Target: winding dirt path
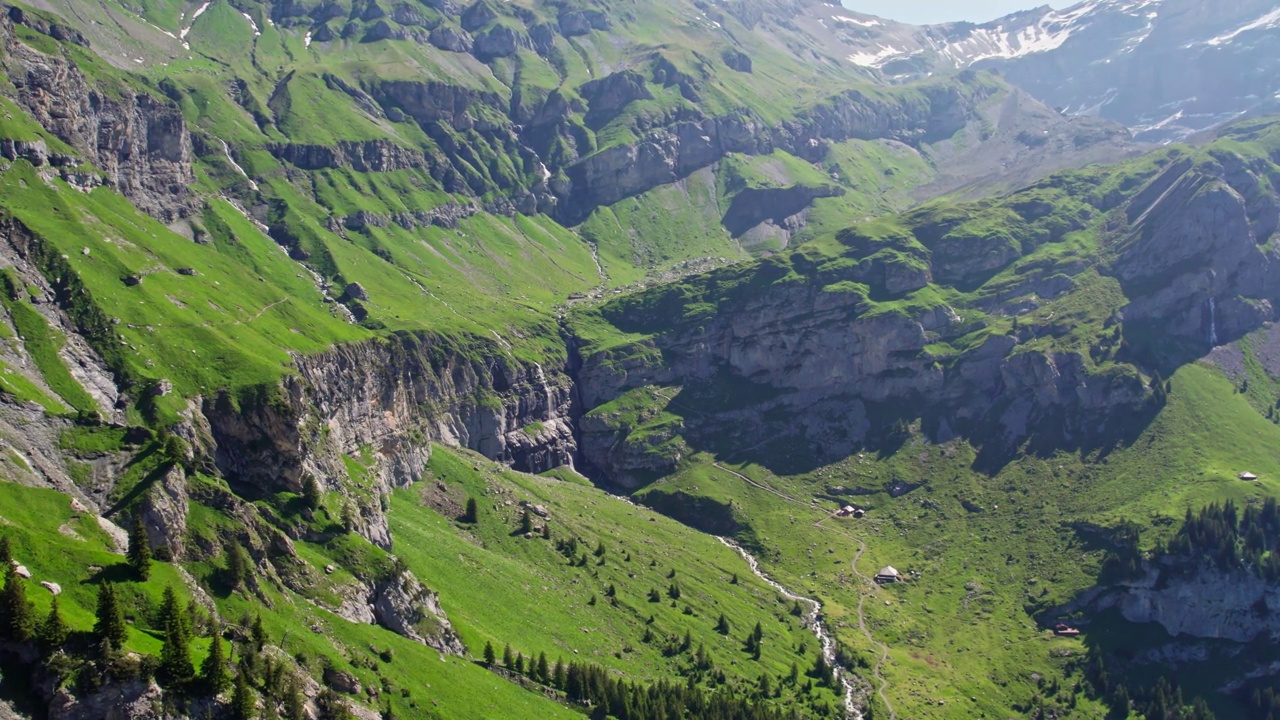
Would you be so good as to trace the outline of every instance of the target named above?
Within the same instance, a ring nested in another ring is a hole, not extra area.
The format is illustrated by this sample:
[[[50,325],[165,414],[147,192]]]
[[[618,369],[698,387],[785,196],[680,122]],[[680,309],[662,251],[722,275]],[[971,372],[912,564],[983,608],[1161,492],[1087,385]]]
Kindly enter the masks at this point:
[[[888,711],[890,720],[896,720],[896,712],[886,694],[886,690],[889,684],[882,672],[883,664],[889,660],[889,650],[887,645],[875,639],[871,633],[865,621],[864,605],[868,595],[864,593],[860,597],[857,609],[859,628],[869,642],[874,646],[880,649],[881,653],[873,669],[873,676],[880,682],[876,693]],[[852,562],[852,572],[865,583],[874,583],[872,579],[861,572],[858,568],[858,563],[866,549],[865,542],[858,538],[853,538],[858,542],[859,548]]]

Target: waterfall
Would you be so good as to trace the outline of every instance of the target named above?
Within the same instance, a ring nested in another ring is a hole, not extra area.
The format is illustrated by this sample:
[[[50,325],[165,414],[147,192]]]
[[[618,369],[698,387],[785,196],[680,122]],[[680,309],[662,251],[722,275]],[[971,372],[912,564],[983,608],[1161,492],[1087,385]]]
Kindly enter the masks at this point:
[[[1215,298],[1211,296],[1208,300],[1209,320],[1209,341],[1211,348],[1215,347],[1219,344],[1216,329],[1216,305]]]

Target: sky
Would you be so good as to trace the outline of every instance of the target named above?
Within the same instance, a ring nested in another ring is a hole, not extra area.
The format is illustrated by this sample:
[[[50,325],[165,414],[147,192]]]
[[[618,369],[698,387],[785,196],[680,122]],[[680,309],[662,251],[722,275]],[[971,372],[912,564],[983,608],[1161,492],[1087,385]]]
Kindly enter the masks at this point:
[[[962,20],[982,22],[994,19],[1012,12],[1048,4],[1058,7],[1067,3],[1041,0],[842,0],[845,7],[858,12],[863,12],[895,20],[920,24]]]

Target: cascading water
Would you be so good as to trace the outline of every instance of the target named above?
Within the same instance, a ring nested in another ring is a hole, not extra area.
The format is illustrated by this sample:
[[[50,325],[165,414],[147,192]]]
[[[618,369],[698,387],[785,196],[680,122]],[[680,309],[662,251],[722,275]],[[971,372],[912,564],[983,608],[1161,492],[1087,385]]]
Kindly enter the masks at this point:
[[[1209,322],[1209,342],[1212,347],[1217,347],[1218,343],[1218,338],[1216,330],[1216,305],[1215,298],[1211,296],[1208,300]]]
[[[822,619],[822,604],[817,600],[794,593],[771,578],[762,571],[756,558],[739,545],[733,541],[720,537],[722,543],[738,552],[746,561],[755,575],[790,600],[802,602],[810,606],[810,611],[804,617],[805,624],[815,635],[819,642],[823,657],[828,667],[832,668],[838,683],[843,691],[843,698],[846,715],[850,720],[860,720],[864,717],[856,705],[855,698],[856,688],[848,674],[836,661],[836,642]]]

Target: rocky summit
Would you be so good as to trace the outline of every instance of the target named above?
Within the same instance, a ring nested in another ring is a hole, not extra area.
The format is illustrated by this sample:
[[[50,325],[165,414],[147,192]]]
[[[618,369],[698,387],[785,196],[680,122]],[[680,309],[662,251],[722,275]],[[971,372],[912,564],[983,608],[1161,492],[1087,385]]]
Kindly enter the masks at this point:
[[[578,718],[724,720],[1017,717],[1191,720],[1275,717],[1280,561],[1280,131],[1273,60],[1280,6],[1261,0],[1114,0],[1030,9],[992,21],[913,26],[818,0],[155,0],[44,0],[0,6],[0,489],[0,716],[26,718]]]

